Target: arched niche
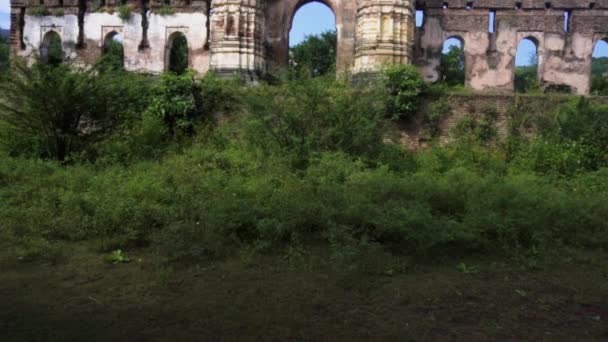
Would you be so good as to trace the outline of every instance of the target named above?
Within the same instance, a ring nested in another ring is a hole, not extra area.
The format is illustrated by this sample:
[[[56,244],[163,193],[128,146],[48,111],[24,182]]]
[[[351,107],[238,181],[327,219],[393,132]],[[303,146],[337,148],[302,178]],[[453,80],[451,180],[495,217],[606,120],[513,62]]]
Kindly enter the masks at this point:
[[[60,34],[53,30],[49,30],[51,31],[46,32],[42,40],[40,48],[40,59],[41,63],[46,64],[53,65],[57,65],[62,63],[64,59],[63,43]]]
[[[165,70],[168,71],[180,74],[186,71],[190,66],[190,53],[186,36],[183,32],[177,31],[168,36],[165,52]]]

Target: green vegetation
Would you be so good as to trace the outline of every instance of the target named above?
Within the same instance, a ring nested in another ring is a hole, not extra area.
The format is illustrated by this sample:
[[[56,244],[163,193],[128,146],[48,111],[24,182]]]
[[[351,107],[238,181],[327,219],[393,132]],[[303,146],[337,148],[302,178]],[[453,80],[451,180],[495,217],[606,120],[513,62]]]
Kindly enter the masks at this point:
[[[163,5],[163,6],[157,9],[156,12],[158,15],[165,16],[175,15],[175,10],[173,7],[165,5]]]
[[[97,62],[95,68],[101,72],[115,71],[119,71],[123,70],[124,66],[124,49],[122,43],[113,39],[110,39],[105,42],[103,54],[101,58]]]
[[[124,4],[118,7],[118,16],[121,20],[126,21],[130,20],[130,19],[132,15],[132,10],[130,6]]]
[[[416,67],[409,65],[402,65],[398,66],[393,66],[386,68],[383,79],[386,90],[386,113],[393,119],[397,119],[405,121],[409,121],[418,111],[423,99],[423,95],[427,91],[428,86],[417,71]]]
[[[538,69],[537,65],[531,65],[529,66],[517,66],[515,70],[515,91],[519,93],[531,93],[540,92],[540,86],[538,80]]]
[[[603,57],[601,58],[594,58],[592,62],[592,82],[591,91],[593,95],[604,96],[608,96],[608,57]]]
[[[335,73],[337,40],[337,34],[335,30],[333,31],[327,31],[318,35],[307,36],[304,41],[294,46],[290,50],[290,67],[298,74],[303,74],[316,77]]]
[[[47,34],[51,36],[45,38],[49,40],[44,43],[45,47],[43,49],[41,59],[42,57],[44,63],[50,66],[56,66],[62,64],[64,59],[64,55],[62,43],[60,36],[56,33],[52,32]]]
[[[50,64],[38,64],[31,68],[16,64],[7,82],[0,83],[0,116],[7,128],[1,132],[3,144],[9,155],[49,158],[62,162],[66,162],[80,153],[91,143],[110,133],[110,128],[120,124],[120,119],[128,113],[134,114],[143,108],[141,96],[135,93],[145,86],[141,76],[123,74],[119,77],[112,73],[96,74],[94,70],[75,69],[62,64],[56,65]]]
[[[27,14],[33,16],[46,16],[50,15],[50,13],[46,7],[32,7],[27,9]]]
[[[183,74],[188,69],[189,65],[189,54],[188,43],[186,38],[183,34],[179,34],[178,36],[174,38],[171,47],[170,54],[169,71],[178,74]]]
[[[441,72],[442,78],[441,82],[446,84],[449,86],[457,86],[465,84],[465,58],[464,47],[461,45],[451,45],[447,53],[442,54],[441,59]]]
[[[442,254],[449,245],[463,253],[474,251],[508,254],[568,246],[604,246],[608,241],[602,213],[608,211],[605,186],[608,142],[608,127],[602,119],[608,109],[582,99],[562,107],[545,131],[530,142],[514,137],[505,146],[485,147],[484,143],[494,137],[493,122],[468,119],[457,124],[458,143],[412,154],[386,142],[391,124],[382,116],[409,115],[418,107],[421,81],[410,67],[388,68],[386,90],[350,87],[329,77],[306,80],[279,80],[276,84],[245,87],[207,77],[199,82],[190,74],[166,74],[153,84],[144,77],[123,73],[103,73],[40,65],[30,69],[20,66],[2,91],[3,143],[8,154],[0,166],[3,182],[2,197],[9,199],[1,208],[8,240],[20,244],[43,240],[121,239],[127,247],[158,244],[171,259],[215,258],[243,245],[262,251],[326,244],[339,259],[350,259],[371,245],[398,254]],[[216,127],[217,113],[226,114],[228,122]],[[54,159],[71,167],[24,157]]]
[[[481,116],[458,121],[453,143],[413,153],[392,142],[400,140],[395,126],[415,118],[424,97],[438,98],[423,116],[426,123],[440,124],[450,107],[437,88],[428,88],[412,66],[390,67],[380,84],[355,88],[333,77],[278,77],[271,83],[248,87],[235,80],[219,80],[210,75],[200,79],[188,71],[166,73],[159,77],[131,74],[101,61],[95,69],[85,70],[63,65],[17,65],[0,85],[0,267],[0,300],[12,309],[0,313],[0,322],[11,322],[16,340],[42,340],[50,338],[84,340],[88,335],[112,339],[119,330],[135,340],[147,335],[161,336],[157,324],[203,326],[205,337],[235,336],[249,329],[289,339],[302,335],[318,312],[331,318],[322,323],[320,336],[366,337],[370,326],[382,325],[376,336],[403,336],[403,317],[410,317],[413,336],[441,336],[436,319],[420,322],[421,309],[457,328],[456,336],[544,337],[549,326],[531,327],[521,312],[538,312],[550,322],[570,322],[569,331],[558,331],[555,336],[604,336],[599,310],[605,302],[605,267],[608,227],[605,218],[608,208],[608,107],[579,97],[531,119],[528,109],[515,102],[509,114],[513,117],[510,138],[495,141],[495,109],[480,109]],[[142,309],[149,313],[112,330],[105,328]],[[82,329],[72,330],[75,310],[91,312],[82,322]],[[474,315],[475,334],[457,317]],[[184,340],[196,334],[190,330],[174,328]],[[10,294],[28,283],[28,297]],[[167,300],[184,311],[166,313]],[[300,306],[303,312],[285,318],[285,311]],[[504,314],[504,302],[511,320],[503,320],[493,308]],[[524,133],[532,126],[537,131],[533,138]],[[355,329],[338,334],[346,325]],[[78,298],[67,306],[65,298]]]
[[[52,15],[58,17],[63,17],[64,15],[64,10],[60,8],[59,9],[55,9],[52,11]]]
[[[10,54],[10,43],[8,38],[1,35],[0,36],[0,81],[4,76],[7,71],[8,71]]]

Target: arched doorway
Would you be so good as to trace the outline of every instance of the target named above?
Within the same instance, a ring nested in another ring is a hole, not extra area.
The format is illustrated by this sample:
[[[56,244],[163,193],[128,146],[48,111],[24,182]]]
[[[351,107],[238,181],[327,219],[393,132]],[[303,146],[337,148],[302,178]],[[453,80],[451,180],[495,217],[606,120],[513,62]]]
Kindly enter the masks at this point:
[[[264,53],[267,72],[274,73],[288,66],[290,46],[290,33],[298,24],[298,18],[301,13],[305,13],[312,9],[324,12],[323,18],[335,18],[333,24],[324,19],[324,25],[318,26],[320,17],[314,17],[307,21],[312,25],[310,29],[323,28],[336,28],[336,70],[338,75],[351,69],[354,60],[357,8],[351,1],[331,0],[267,0],[265,12],[265,34]],[[306,6],[313,3],[313,7]]]
[[[44,35],[40,49],[40,59],[41,63],[51,65],[58,65],[62,63],[64,59],[64,54],[62,44],[62,40],[60,36],[57,32],[53,31],[49,31]]]
[[[600,39],[595,45],[592,56],[591,79],[591,94],[598,96],[608,96],[608,36],[603,39]]]
[[[166,59],[165,57],[166,65],[166,70],[177,74],[181,74],[185,72],[189,67],[189,51],[187,39],[185,35],[181,32],[175,32],[169,36],[166,48]]]
[[[539,80],[539,62],[538,41],[534,38],[528,37],[521,40],[518,45],[516,54],[515,63],[514,88],[516,93],[527,93],[541,90],[540,89]]]
[[[442,82],[450,86],[464,86],[466,82],[466,60],[464,40],[458,36],[454,36],[445,40],[443,45],[440,68],[441,70],[441,82]]]
[[[295,13],[291,21],[289,36],[289,64],[292,69],[300,73],[307,73],[314,77],[324,75],[335,72],[337,40],[336,23],[335,15],[332,10],[327,4],[320,2],[310,2],[298,8]]]
[[[117,31],[113,31],[108,33],[104,39],[102,50],[102,56],[98,63],[101,68],[105,70],[120,70],[124,68],[124,57],[123,40],[121,35]]]

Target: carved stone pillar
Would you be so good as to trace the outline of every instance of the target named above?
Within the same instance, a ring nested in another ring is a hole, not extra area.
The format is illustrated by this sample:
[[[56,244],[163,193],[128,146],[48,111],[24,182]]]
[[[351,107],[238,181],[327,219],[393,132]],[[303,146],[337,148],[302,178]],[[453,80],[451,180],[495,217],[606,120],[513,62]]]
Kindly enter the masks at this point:
[[[357,22],[355,56],[353,73],[355,77],[376,73],[386,64],[407,64],[412,62],[415,24],[415,13],[413,1],[409,0],[359,0],[357,15]]]
[[[263,43],[264,17],[264,0],[216,0],[212,2],[211,15],[211,37],[210,41],[211,57],[210,67],[212,71],[221,76],[237,75],[243,77],[249,81],[254,81],[265,72],[265,63]]]
[[[25,15],[25,0],[11,0],[11,17],[10,32],[11,56],[16,56],[19,54],[17,52],[25,49],[25,44],[23,38],[23,32],[25,23],[24,19]]]

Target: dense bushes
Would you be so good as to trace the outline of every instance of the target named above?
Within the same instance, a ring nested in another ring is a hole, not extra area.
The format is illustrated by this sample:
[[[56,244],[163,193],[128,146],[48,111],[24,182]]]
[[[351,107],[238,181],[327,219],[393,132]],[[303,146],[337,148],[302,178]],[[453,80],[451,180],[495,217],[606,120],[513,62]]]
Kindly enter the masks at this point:
[[[22,86],[32,95],[24,99],[26,115],[45,115],[42,102],[33,96],[39,84],[53,85],[55,111],[69,119],[71,133],[80,132],[81,122],[70,115],[83,112],[98,120],[91,130],[101,130],[95,139],[73,133],[73,165],[23,158],[30,145],[12,145],[15,157],[0,157],[0,215],[3,219],[0,238],[19,247],[19,253],[33,258],[49,251],[55,240],[101,240],[102,249],[152,245],[172,260],[195,260],[218,257],[242,247],[265,252],[286,247],[328,246],[343,259],[371,246],[390,252],[422,255],[477,251],[508,254],[567,246],[608,246],[608,227],[604,218],[608,208],[608,173],[606,167],[605,107],[582,100],[565,105],[557,115],[548,115],[546,129],[530,142],[515,136],[505,144],[485,145],[482,139],[459,139],[455,144],[412,154],[391,143],[385,92],[369,88],[353,88],[329,78],[278,80],[277,84],[246,87],[208,77],[198,81],[191,74],[165,75],[150,83],[147,78],[120,73],[108,80],[103,73],[85,76],[92,84],[83,84],[82,73],[66,69],[67,75],[55,75],[60,66]],[[423,85],[411,69],[391,69],[387,75],[391,112],[407,114],[415,108]],[[7,132],[29,132],[34,140],[39,136],[12,123]],[[462,124],[477,135],[485,135],[483,128]],[[216,126],[213,119],[220,112],[224,123]],[[100,96],[87,94],[104,85]],[[110,93],[111,104],[99,97]]]
[[[422,101],[422,96],[427,89],[427,85],[415,67],[410,65],[400,65],[386,68],[384,72],[384,83],[387,93],[386,113],[393,119],[400,119],[405,121],[410,120],[412,116],[416,114]]]
[[[124,247],[156,243],[176,258],[213,257],[242,245],[251,245],[263,250],[312,241],[324,241],[338,249],[365,241],[379,243],[398,253],[442,253],[439,247],[457,247],[461,252],[473,250],[512,252],[518,250],[552,248],[558,245],[607,245],[608,237],[604,216],[608,209],[607,170],[552,182],[531,173],[504,173],[497,167],[485,168],[455,154],[449,155],[439,151],[430,151],[417,156],[415,171],[411,173],[390,171],[387,167],[370,167],[355,158],[339,152],[321,152],[303,172],[296,172],[280,157],[257,157],[234,146],[222,150],[207,146],[194,148],[182,155],[171,157],[160,163],[139,163],[128,168],[110,168],[98,170],[90,166],[74,166],[66,169],[50,163],[5,158],[0,165],[0,196],[5,238],[26,241],[65,239],[120,238]],[[496,156],[488,155],[494,163],[502,164]]]
[[[10,45],[9,39],[6,37],[0,34],[0,80],[4,77],[4,73],[7,71],[9,63]]]
[[[52,66],[37,64],[30,68],[19,64],[14,67],[8,80],[0,83],[0,126],[0,147],[10,155],[49,158],[64,162],[84,159],[90,161],[100,158],[105,162],[121,162],[159,157],[170,143],[192,137],[197,127],[212,118],[214,114],[231,108],[235,88],[233,83],[216,81],[211,75],[198,81],[191,72],[180,75],[164,74],[158,79],[152,76],[140,75],[120,70],[101,60],[96,69],[82,70],[63,65]]]
[[[247,96],[247,108],[252,116],[247,122],[247,137],[252,144],[258,146],[265,151],[285,151],[294,156],[297,162],[306,162],[312,153],[324,151],[341,151],[355,155],[370,157],[379,153],[385,129],[382,118],[384,109],[383,96],[369,89],[355,89],[329,78],[316,78],[318,79],[286,81],[274,86],[260,86],[250,90]]]
[[[52,66],[37,64],[30,68],[17,63],[7,81],[0,83],[0,117],[7,126],[2,138],[2,143],[11,155],[39,156],[64,161],[80,151],[88,143],[97,140],[110,131],[112,127],[118,124],[123,113],[141,111],[143,103],[141,94],[146,94],[145,84],[139,76],[128,74],[105,74],[95,75],[93,70],[81,70],[62,65]]]

